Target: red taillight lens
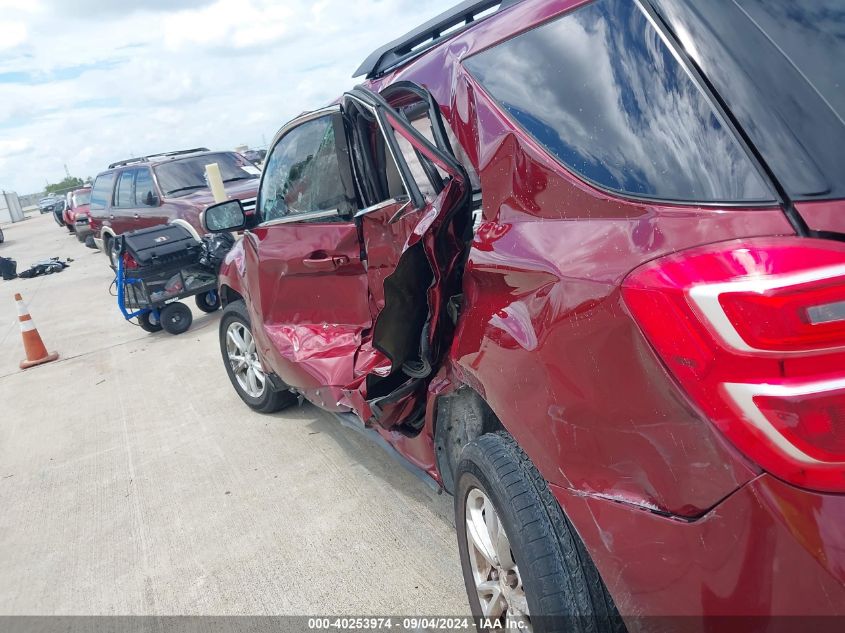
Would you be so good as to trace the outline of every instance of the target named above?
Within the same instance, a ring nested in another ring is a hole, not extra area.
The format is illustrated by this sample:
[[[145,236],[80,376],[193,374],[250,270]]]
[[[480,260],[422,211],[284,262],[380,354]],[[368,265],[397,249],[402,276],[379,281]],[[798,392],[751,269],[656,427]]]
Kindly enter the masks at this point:
[[[788,275],[780,279],[769,280],[768,286],[751,291],[723,292],[718,299],[722,309],[745,343],[754,350],[782,352],[822,351],[843,345],[845,341],[845,271],[840,266],[812,271],[820,279],[796,284],[790,281],[800,275]],[[747,286],[756,284],[766,286],[756,280],[742,283]],[[785,285],[780,287],[772,287],[772,283]]]
[[[681,386],[735,446],[766,470],[794,484],[825,491],[845,492],[845,243],[798,238],[761,238],[714,245],[671,255],[638,268],[623,283],[623,297],[636,321]]]
[[[805,455],[822,462],[842,461],[845,457],[845,389],[826,393],[784,397],[770,396],[755,396],[753,401],[760,413],[771,423],[772,427]]]

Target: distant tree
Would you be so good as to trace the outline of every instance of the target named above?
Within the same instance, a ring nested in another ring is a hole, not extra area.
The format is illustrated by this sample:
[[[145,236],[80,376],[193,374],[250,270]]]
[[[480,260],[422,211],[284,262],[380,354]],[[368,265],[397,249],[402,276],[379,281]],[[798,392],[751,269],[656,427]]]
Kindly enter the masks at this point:
[[[83,179],[76,177],[68,176],[58,183],[46,185],[45,192],[48,194],[63,194],[73,189],[83,185]]]

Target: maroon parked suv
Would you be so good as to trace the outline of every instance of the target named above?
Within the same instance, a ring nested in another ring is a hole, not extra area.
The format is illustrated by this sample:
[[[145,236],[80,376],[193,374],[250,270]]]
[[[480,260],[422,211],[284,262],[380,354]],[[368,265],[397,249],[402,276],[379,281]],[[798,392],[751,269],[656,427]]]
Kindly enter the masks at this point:
[[[649,616],[698,616],[683,626],[708,630],[806,627],[806,620],[702,621],[701,616],[845,615],[845,93],[845,16],[839,0],[699,2],[691,0],[469,1],[372,54],[359,71],[369,79],[327,108],[303,115],[283,127],[270,146],[253,219],[235,201],[208,208],[204,219],[209,230],[246,229],[221,270],[221,351],[233,388],[251,408],[270,413],[304,398],[388,445],[454,496],[458,545],[472,612],[539,631],[672,628],[681,621],[645,620]]]
[[[96,245],[114,261],[114,237],[123,233],[160,224],[174,223],[184,225],[198,240],[202,233],[200,214],[214,199],[205,179],[205,166],[213,162],[219,166],[225,189],[230,198],[241,200],[248,214],[253,212],[260,170],[237,152],[212,152],[205,148],[197,148],[125,160],[109,165],[109,169],[98,175],[94,183],[90,203],[90,223]]]

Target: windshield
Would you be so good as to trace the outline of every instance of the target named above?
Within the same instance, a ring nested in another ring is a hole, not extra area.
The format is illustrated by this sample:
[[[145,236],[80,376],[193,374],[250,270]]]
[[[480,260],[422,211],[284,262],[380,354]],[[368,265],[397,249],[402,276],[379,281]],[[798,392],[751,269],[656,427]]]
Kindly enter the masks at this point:
[[[76,207],[87,205],[90,203],[91,194],[90,189],[89,191],[79,192],[73,194],[73,206]]]
[[[219,166],[223,182],[231,182],[241,180],[257,179],[261,174],[258,170],[240,155],[230,152],[221,152],[185,158],[162,164],[154,168],[160,186],[165,195],[175,196],[186,195],[194,191],[208,187],[205,177],[205,165],[215,163]]]

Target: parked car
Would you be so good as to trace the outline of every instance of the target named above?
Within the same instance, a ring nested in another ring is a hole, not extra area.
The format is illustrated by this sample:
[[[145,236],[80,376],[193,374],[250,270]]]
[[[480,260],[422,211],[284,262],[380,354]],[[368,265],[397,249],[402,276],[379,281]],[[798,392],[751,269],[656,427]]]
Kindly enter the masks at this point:
[[[48,196],[39,200],[39,210],[40,214],[53,213],[57,205],[58,198],[52,196]]]
[[[205,166],[215,162],[220,169],[226,192],[232,198],[242,200],[248,213],[253,210],[260,171],[239,154],[234,152],[212,152],[204,148],[171,152],[126,160],[109,165],[108,169],[97,176],[93,185],[90,202],[90,226],[96,245],[114,262],[114,237],[126,232],[161,224],[174,223],[184,225],[198,240],[203,233],[199,214],[215,200],[205,179]]]
[[[531,624],[534,630],[615,631],[643,616],[845,615],[845,124],[845,100],[840,81],[845,17],[833,0],[804,3],[763,2],[703,3],[690,0],[539,0],[530,2],[467,2],[372,54],[358,71],[368,79],[329,107],[300,116],[283,127],[270,145],[253,218],[233,200],[205,210],[207,229],[246,231],[221,268],[220,352],[233,387],[248,407],[270,413],[305,399],[380,439],[453,495],[461,565],[473,614]],[[473,200],[481,200],[481,225],[471,231]]]
[[[90,228],[90,209],[91,187],[86,186],[68,193],[66,207],[63,216],[63,221],[69,232],[76,234],[78,240],[84,243],[88,237],[92,232]]]
[[[251,162],[256,165],[262,164],[266,157],[267,151],[262,149],[263,150],[246,150],[243,154],[244,157]]]

